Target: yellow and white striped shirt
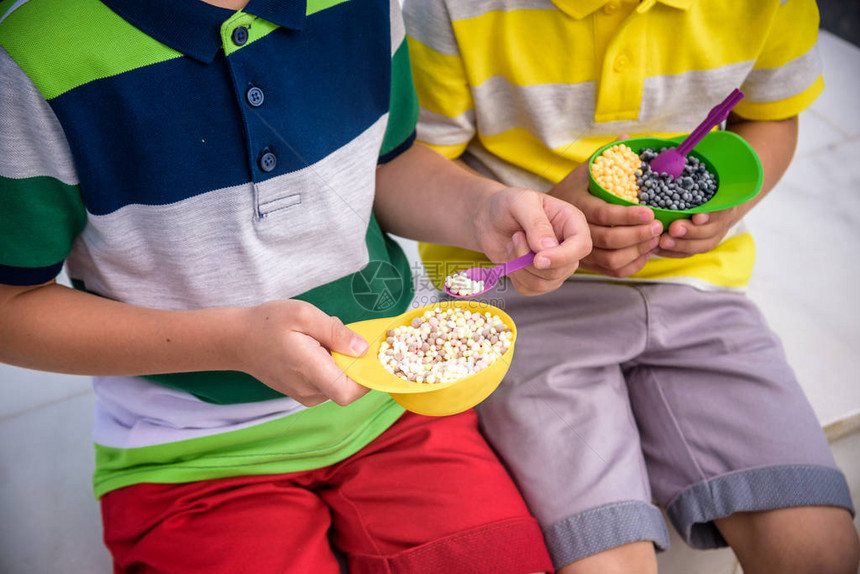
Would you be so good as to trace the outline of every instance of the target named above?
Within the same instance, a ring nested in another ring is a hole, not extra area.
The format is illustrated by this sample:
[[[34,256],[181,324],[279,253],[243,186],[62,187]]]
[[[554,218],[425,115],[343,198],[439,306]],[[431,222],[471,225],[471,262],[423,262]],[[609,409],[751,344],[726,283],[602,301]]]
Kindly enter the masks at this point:
[[[751,120],[776,120],[792,117],[810,105],[823,89],[820,60],[816,46],[819,16],[814,0],[762,0],[741,3],[717,0],[405,0],[404,7],[413,72],[421,106],[418,140],[450,158],[460,157],[473,168],[508,185],[547,191],[600,147],[620,135],[671,137],[690,132],[733,88],[740,87],[745,94],[734,113]],[[711,252],[682,259],[655,258],[628,280],[683,282],[703,289],[744,288],[750,279],[755,255],[753,239],[741,223]],[[437,285],[446,272],[487,260],[479,254],[447,246],[421,244],[420,251],[429,275]],[[588,273],[577,273],[574,278],[590,278]]]

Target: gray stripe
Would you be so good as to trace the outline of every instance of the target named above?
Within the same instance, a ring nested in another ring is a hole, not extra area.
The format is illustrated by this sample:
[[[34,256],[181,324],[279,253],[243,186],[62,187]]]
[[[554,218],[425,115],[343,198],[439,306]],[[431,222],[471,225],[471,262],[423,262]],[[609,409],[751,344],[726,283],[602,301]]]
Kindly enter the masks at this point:
[[[59,122],[48,104],[29,78],[5,50],[0,47],[0,176],[17,179],[41,176],[53,177],[69,185],[76,185],[78,181],[69,147]]]
[[[718,103],[731,91],[731,86],[740,86],[752,66],[752,62],[744,62],[704,71],[693,71],[677,75],[664,75],[645,78],[639,116],[636,120],[595,123],[595,82],[586,82],[575,84],[542,84],[526,86],[515,85],[502,76],[491,77],[473,89],[474,106],[477,111],[477,129],[480,134],[491,136],[516,128],[524,128],[536,136],[550,148],[564,146],[584,136],[614,136],[621,132],[636,133],[685,132],[694,129],[711,108]]]
[[[406,34],[399,0],[390,0],[390,23],[391,45],[391,55],[393,56],[396,51],[404,40]]]
[[[652,541],[659,550],[666,550],[669,546],[668,532],[660,510],[656,507],[641,501],[626,501],[601,506],[582,512],[558,522],[543,530],[546,542],[555,567],[560,568],[565,565],[603,551],[625,544],[638,541]]]
[[[802,92],[811,86],[822,72],[823,67],[818,44],[805,54],[777,68],[755,69],[751,70],[741,88],[745,93],[747,101],[754,102],[773,102],[788,98]]]
[[[449,118],[435,113],[422,107],[420,111],[417,129],[417,138],[421,141],[441,145],[455,145],[467,143],[471,140],[475,133],[475,112],[470,110],[454,118]]]
[[[388,118],[386,114],[355,140],[310,167],[254,185],[248,184],[216,190],[169,205],[130,205],[105,216],[88,215],[88,225],[76,241],[67,263],[70,277],[83,280],[88,289],[105,296],[141,306],[168,309],[190,309],[218,306],[248,306],[274,299],[288,298],[361,269],[368,261],[365,237],[374,197],[376,161]]]
[[[676,529],[688,544],[694,548],[707,549],[722,547],[727,545],[712,521],[737,512],[770,510],[803,506],[833,506],[845,508],[854,513],[848,485],[843,474],[834,468],[806,465],[787,465],[762,468],[734,473],[696,484],[686,489],[668,505],[667,513]]]
[[[407,34],[421,43],[440,53],[455,56],[459,55],[459,49],[452,30],[447,10],[443,2],[435,0],[405,0],[403,4],[403,13]]]
[[[480,16],[491,11],[539,10],[548,10],[557,11],[560,9],[550,0],[471,0],[467,2],[450,2],[449,7],[452,19],[456,21]]]

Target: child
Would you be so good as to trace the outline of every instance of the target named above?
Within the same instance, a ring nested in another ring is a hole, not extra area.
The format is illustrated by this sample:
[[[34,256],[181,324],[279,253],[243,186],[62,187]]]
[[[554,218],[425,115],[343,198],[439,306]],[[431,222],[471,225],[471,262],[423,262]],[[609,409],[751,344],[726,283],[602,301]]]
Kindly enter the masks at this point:
[[[585,2],[537,0],[406,0],[404,10],[421,110],[418,139],[441,153],[506,184],[534,187],[576,204],[589,221],[594,248],[579,273],[553,294],[533,300],[511,293],[504,304],[518,325],[517,357],[500,389],[478,409],[483,430],[512,472],[543,529],[555,566],[563,572],[655,572],[654,547],[665,548],[669,538],[655,501],[664,508],[682,537],[696,549],[732,545],[746,572],[856,572],[858,547],[847,483],[834,462],[818,422],[785,360],[779,341],[742,291],[750,276],[754,254],[752,240],[740,221],[776,184],[791,160],[797,136],[797,116],[823,89],[816,45],[818,13],[812,0],[727,3],[708,0],[616,0]],[[764,168],[764,186],[756,201],[663,227],[645,206],[613,206],[588,194],[585,162],[597,148],[623,134],[668,137],[688,133],[736,86],[746,94],[727,125],[756,148]],[[480,255],[426,244],[420,248],[427,267],[473,265]],[[528,249],[520,240],[515,256]]]
[[[552,568],[539,529],[505,471],[478,432],[474,411],[440,419],[405,413],[388,395],[361,388],[334,365],[329,350],[360,356],[369,344],[343,325],[351,321],[399,314],[412,300],[408,260],[382,229],[416,239],[457,244],[504,261],[514,233],[524,232],[538,256],[523,284],[534,291],[555,289],[591,248],[585,219],[565,201],[477,177],[413,141],[417,109],[398,1],[370,0],[249,1],[9,0],[0,8],[0,360],[27,368],[96,375],[95,494],[101,499],[105,536],[118,572],[338,572],[330,539],[356,572],[530,572]],[[368,305],[357,291],[369,262],[385,270],[387,305]],[[65,263],[75,290],[54,283]]]

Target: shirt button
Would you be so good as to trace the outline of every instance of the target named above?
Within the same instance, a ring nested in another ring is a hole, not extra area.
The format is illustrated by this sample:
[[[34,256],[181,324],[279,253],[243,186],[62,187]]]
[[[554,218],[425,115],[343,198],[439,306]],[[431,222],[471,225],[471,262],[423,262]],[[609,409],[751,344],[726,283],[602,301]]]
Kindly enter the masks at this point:
[[[630,62],[629,58],[624,54],[620,54],[615,60],[613,67],[616,72],[621,72],[629,68]]]
[[[275,169],[277,163],[277,159],[275,154],[270,151],[266,151],[259,157],[259,165],[260,169],[264,172],[270,172]]]
[[[258,107],[262,105],[264,101],[264,94],[262,90],[258,87],[255,86],[248,89],[246,93],[246,99],[249,104],[253,107]]]
[[[607,14],[611,14],[617,11],[617,10],[619,6],[617,2],[615,1],[609,1],[604,7],[604,12]]]
[[[248,32],[247,27],[241,26],[234,29],[231,37],[233,42],[238,46],[242,46],[247,42],[248,38]]]

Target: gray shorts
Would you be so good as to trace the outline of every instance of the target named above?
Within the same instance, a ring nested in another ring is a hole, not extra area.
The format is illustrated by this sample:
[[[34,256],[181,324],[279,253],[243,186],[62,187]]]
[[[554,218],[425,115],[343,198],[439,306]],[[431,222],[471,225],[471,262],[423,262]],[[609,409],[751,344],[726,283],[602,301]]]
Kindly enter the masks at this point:
[[[522,297],[509,286],[502,295],[504,308],[515,320],[518,330],[513,364],[498,390],[477,408],[485,433],[508,467],[541,525],[556,567],[625,543],[648,539],[660,549],[668,547],[667,528],[655,503],[663,507],[681,536],[694,548],[715,548],[726,544],[712,521],[739,511],[755,511],[807,505],[841,506],[853,512],[847,482],[836,466],[823,431],[786,360],[780,343],[752,302],[742,294],[699,291],[686,286],[568,282],[556,292],[538,297]]]

